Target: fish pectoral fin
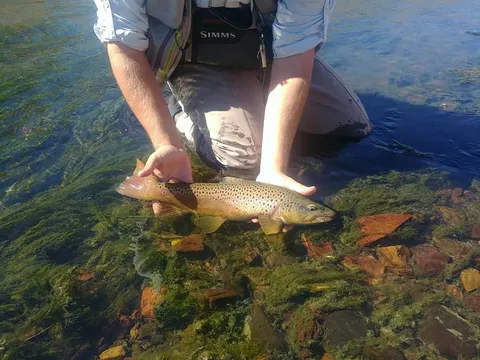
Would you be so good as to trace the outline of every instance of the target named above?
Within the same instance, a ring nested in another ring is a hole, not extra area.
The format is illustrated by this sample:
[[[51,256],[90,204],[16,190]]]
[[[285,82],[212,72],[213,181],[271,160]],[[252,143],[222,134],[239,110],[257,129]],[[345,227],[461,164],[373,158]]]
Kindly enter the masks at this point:
[[[200,229],[202,233],[211,233],[216,231],[225,221],[225,219],[221,217],[208,215],[198,215],[194,218],[194,222],[196,226]]]
[[[178,207],[165,203],[159,203],[157,207],[158,211],[157,217],[158,216],[164,218],[175,218],[180,216],[184,214]]]
[[[265,234],[276,234],[280,232],[282,228],[282,222],[278,220],[273,219],[269,216],[259,215],[258,218],[260,225]]]

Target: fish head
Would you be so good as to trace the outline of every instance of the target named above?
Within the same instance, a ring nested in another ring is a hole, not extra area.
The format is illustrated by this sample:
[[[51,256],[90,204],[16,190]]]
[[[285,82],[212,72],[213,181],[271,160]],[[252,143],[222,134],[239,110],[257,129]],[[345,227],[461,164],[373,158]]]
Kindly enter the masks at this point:
[[[321,204],[315,202],[301,195],[292,199],[286,199],[280,206],[280,216],[285,224],[295,224],[299,225],[306,224],[317,224],[331,221],[336,215],[335,211]]]

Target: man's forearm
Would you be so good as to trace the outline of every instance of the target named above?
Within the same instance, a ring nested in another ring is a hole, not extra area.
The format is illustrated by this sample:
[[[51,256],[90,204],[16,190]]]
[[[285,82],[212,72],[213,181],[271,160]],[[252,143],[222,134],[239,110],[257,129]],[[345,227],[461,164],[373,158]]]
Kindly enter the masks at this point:
[[[146,57],[145,53],[127,47],[117,43],[108,43],[107,48],[113,73],[122,92],[127,102],[147,133],[155,149],[163,145],[173,145],[181,149],[183,145],[177,132],[162,93],[162,89],[157,82]]]
[[[288,162],[292,143],[296,133],[304,108],[308,95],[311,81],[314,53],[314,49],[307,52],[290,57],[274,60],[273,65],[270,83],[270,91],[266,106],[263,133],[261,167],[260,171],[265,173],[274,172],[284,172]]]

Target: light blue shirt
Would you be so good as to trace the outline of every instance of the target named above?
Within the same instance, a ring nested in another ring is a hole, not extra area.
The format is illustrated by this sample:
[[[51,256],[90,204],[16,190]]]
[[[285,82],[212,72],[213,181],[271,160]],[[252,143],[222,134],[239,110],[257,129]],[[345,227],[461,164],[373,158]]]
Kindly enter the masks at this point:
[[[273,48],[274,58],[281,58],[301,53],[313,48],[319,50],[326,40],[329,20],[335,6],[336,0],[279,0],[275,20],[273,24]],[[146,35],[148,28],[148,17],[146,7],[146,0],[94,0],[97,7],[97,20],[94,26],[94,31],[99,40],[103,43],[111,41],[118,41],[131,48],[144,51],[148,48],[149,41]]]

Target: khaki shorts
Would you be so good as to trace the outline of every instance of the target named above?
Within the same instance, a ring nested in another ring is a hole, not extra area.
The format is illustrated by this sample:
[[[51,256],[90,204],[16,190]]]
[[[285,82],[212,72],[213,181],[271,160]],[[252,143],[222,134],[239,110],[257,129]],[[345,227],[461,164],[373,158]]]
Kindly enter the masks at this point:
[[[169,86],[171,93],[170,102],[170,111],[176,122],[176,127],[186,140],[186,146],[191,150],[195,151],[205,164],[216,169],[228,169],[244,171],[257,171],[260,162],[265,102],[268,88],[268,78],[262,83],[263,72],[246,70],[234,70],[194,64],[180,64],[169,79]],[[329,135],[355,139],[363,138],[371,132],[372,127],[365,110],[357,95],[349,89],[333,68],[317,55],[315,59],[310,92],[298,131],[313,134]],[[175,111],[175,104],[180,105]]]

